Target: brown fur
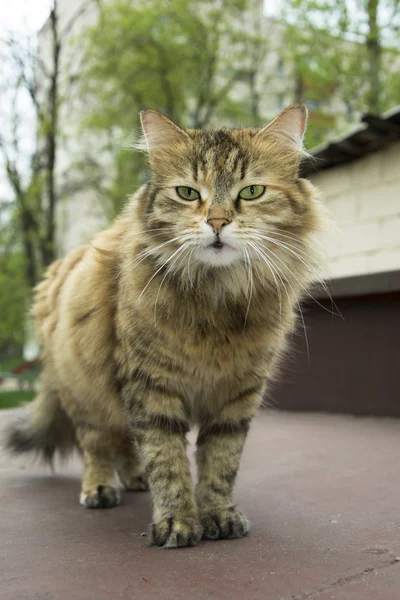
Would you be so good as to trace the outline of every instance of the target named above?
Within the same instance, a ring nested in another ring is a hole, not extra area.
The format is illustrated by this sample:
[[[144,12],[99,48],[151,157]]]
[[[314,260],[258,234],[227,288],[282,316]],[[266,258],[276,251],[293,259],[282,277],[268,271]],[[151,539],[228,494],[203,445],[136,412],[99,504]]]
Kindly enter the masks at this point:
[[[73,425],[74,438],[85,458],[81,500],[86,507],[110,507],[118,502],[113,470],[117,469],[126,489],[145,489],[147,477],[155,504],[151,543],[168,547],[193,545],[202,537],[210,539],[239,537],[248,533],[249,523],[231,499],[245,436],[292,329],[298,302],[305,288],[318,277],[321,260],[312,237],[322,227],[323,213],[310,183],[297,178],[306,113],[304,107],[294,105],[263,130],[183,131],[153,110],[142,115],[150,156],[153,177],[132,199],[124,214],[91,242],[53,264],[37,289],[33,311],[43,352],[42,390],[32,408],[37,416],[48,402],[58,403],[52,421],[41,428],[49,435],[61,416]],[[214,236],[206,220],[226,221],[244,256],[224,266],[217,266],[220,254],[207,247],[204,236]],[[198,486],[194,495],[186,451],[186,432],[194,422],[200,427],[197,445]],[[10,436],[10,446],[21,451],[32,448],[21,443],[38,429],[38,420],[31,417]],[[267,192],[261,200],[241,201],[238,193],[248,185],[267,185]],[[194,187],[202,196],[202,201],[188,202],[177,196],[176,186]],[[211,252],[210,264],[200,257]]]

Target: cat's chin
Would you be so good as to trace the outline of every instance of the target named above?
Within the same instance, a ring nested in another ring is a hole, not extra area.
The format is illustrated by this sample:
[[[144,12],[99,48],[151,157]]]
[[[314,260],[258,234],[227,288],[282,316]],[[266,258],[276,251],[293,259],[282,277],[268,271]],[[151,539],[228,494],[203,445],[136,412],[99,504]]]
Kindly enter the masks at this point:
[[[238,263],[242,260],[243,256],[241,251],[227,244],[220,248],[212,246],[207,247],[202,249],[197,258],[202,263],[214,267],[224,267]]]

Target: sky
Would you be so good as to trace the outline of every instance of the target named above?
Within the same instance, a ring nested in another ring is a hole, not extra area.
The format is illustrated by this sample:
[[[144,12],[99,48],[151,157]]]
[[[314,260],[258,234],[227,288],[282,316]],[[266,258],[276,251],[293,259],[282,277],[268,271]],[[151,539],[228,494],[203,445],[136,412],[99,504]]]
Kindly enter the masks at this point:
[[[39,30],[47,18],[51,4],[51,0],[0,0],[0,33],[10,29],[17,30],[28,30],[32,32]],[[267,14],[272,14],[276,13],[276,8],[280,5],[280,0],[264,0],[265,8]]]
[[[41,28],[47,17],[52,0],[0,0],[0,31],[2,34],[9,29],[34,32]]]
[[[22,32],[26,34],[33,34],[41,28],[48,16],[51,4],[51,0],[0,0],[0,38],[7,35],[9,31],[18,32]],[[11,197],[11,191],[4,176],[0,156],[0,200]],[[26,115],[29,119],[29,102],[27,100],[25,109]],[[31,137],[33,142],[34,136],[34,131],[27,131],[27,138]],[[0,74],[6,70],[6,65],[0,65]],[[29,146],[28,138],[27,142]]]

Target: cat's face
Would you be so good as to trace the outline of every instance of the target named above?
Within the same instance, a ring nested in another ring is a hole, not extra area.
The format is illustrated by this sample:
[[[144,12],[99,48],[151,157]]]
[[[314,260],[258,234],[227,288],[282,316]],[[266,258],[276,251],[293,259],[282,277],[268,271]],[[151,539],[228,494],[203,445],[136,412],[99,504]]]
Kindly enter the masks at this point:
[[[154,231],[151,241],[153,247],[163,244],[158,252],[172,265],[189,261],[192,266],[226,267],[241,263],[257,263],[268,264],[269,259],[279,267],[282,253],[290,254],[290,247],[300,235],[313,226],[310,206],[312,193],[306,182],[298,179],[302,140],[306,119],[306,109],[302,105],[289,108],[263,130],[252,129],[208,131],[183,130],[155,111],[145,111],[142,115],[143,126],[149,151],[152,170],[152,183],[145,212],[147,229]]]

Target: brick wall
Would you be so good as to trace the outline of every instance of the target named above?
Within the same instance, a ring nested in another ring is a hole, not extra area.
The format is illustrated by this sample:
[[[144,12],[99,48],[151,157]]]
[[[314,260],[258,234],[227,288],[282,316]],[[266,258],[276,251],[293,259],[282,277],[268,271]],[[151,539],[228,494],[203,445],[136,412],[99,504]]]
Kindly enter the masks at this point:
[[[339,231],[325,235],[325,243],[330,259],[330,277],[341,277],[400,269],[400,143],[395,143],[384,149],[349,164],[320,171],[309,177],[320,190],[324,201],[334,217]]]

